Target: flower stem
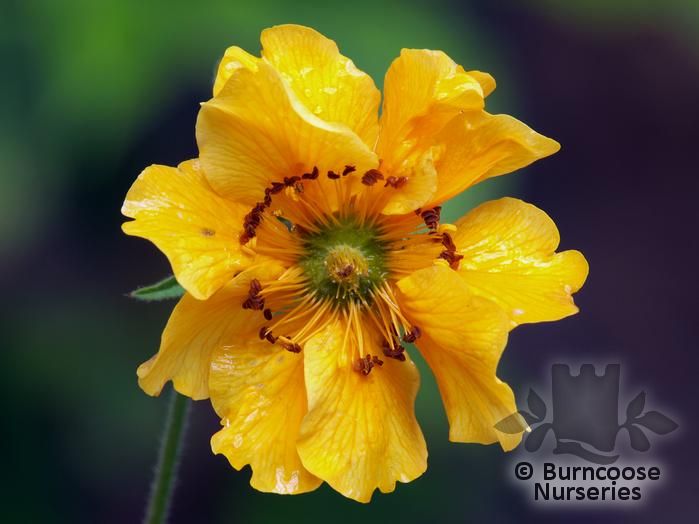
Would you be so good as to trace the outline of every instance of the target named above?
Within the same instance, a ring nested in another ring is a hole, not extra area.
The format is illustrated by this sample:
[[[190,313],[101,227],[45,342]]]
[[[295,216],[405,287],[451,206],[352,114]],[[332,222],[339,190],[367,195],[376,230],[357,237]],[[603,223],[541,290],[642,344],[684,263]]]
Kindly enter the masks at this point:
[[[191,403],[190,399],[179,394],[173,390],[171,394],[158,460],[148,502],[144,524],[163,524],[167,520],[181,452],[183,445]]]

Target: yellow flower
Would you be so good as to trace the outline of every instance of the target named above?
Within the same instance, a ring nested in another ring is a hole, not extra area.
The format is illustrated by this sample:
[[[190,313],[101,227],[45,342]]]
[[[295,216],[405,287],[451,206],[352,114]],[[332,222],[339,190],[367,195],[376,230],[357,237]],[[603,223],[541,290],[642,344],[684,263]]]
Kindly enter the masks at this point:
[[[308,28],[286,24],[263,31],[261,59],[233,46],[227,50],[220,64],[211,99],[203,104],[195,127],[200,157],[174,167],[150,166],[141,173],[126,197],[124,232],[153,241],[168,256],[177,280],[188,291],[175,308],[163,334],[159,353],[137,369],[142,390],[156,396],[170,379],[176,390],[195,399],[210,399],[224,426],[212,439],[213,452],[224,454],[235,469],[252,466],[252,486],[262,491],[296,494],[316,489],[323,480],[345,496],[366,503],[376,488],[391,493],[397,481],[408,482],[425,472],[427,448],[413,411],[420,376],[403,344],[414,342],[437,377],[450,425],[450,441],[500,444],[506,451],[517,445],[522,435],[497,432],[494,423],[516,411],[512,390],[495,375],[510,329],[519,324],[560,319],[578,311],[570,296],[582,286],[589,268],[579,251],[555,252],[559,242],[556,226],[542,210],[510,197],[480,205],[453,225],[440,223],[440,203],[482,180],[516,170],[559,150],[559,145],[511,117],[486,113],[483,100],[496,86],[490,74],[464,70],[441,51],[403,50],[386,75],[381,118],[377,113],[381,95],[370,78],[339,52],[334,42]]]

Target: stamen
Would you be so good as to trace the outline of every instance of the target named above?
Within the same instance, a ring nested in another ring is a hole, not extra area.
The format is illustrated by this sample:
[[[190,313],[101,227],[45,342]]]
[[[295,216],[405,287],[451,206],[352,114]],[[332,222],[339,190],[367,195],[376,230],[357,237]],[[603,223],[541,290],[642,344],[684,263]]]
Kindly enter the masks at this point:
[[[267,308],[268,309],[264,309],[263,314],[265,319],[267,320],[271,320],[272,318],[272,313],[271,309]]]
[[[316,180],[319,176],[319,170],[317,167],[313,167],[313,168],[312,172],[308,173],[304,173],[302,176],[303,179],[312,180]]]
[[[260,297],[259,294],[262,288],[258,279],[251,279],[248,297],[242,304],[243,309],[262,310],[264,309],[264,298]]]
[[[373,185],[379,180],[383,180],[384,178],[383,174],[379,170],[375,169],[372,169],[364,173],[362,177],[362,184],[369,186]]]
[[[388,341],[384,340],[382,345],[383,353],[386,357],[392,358],[402,362],[406,360],[405,352],[405,348],[399,344],[392,346]]]
[[[451,236],[447,232],[443,232],[441,241],[446,249],[440,253],[438,258],[446,260],[449,264],[451,269],[458,270],[459,265],[459,261],[465,257],[460,254],[456,253],[456,246]]]
[[[356,167],[353,165],[346,165],[342,173],[342,176],[346,176],[350,174],[351,173],[356,171]]]
[[[393,176],[389,176],[386,180],[384,187],[388,187],[390,186],[396,189],[398,189],[402,187],[408,182],[408,178],[404,176],[397,177]]]
[[[413,326],[410,330],[403,335],[402,340],[407,343],[412,343],[416,341],[421,335],[421,331],[417,326]]]
[[[354,369],[362,375],[367,376],[375,366],[382,366],[384,362],[376,356],[371,356],[370,354],[366,354],[355,362]]]
[[[342,176],[339,174],[338,174],[331,170],[332,171],[328,171],[327,176],[329,179],[334,180],[338,179]]]
[[[441,211],[441,206],[436,206],[436,207],[421,212],[420,215],[423,219],[426,225],[429,229],[434,231],[438,228],[439,224],[440,217]]]

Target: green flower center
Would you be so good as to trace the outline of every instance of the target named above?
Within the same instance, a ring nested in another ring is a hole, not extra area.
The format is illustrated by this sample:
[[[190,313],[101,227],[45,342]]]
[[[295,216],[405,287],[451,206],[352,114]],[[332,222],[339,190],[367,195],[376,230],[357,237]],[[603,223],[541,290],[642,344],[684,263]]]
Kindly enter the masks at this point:
[[[304,243],[304,256],[299,260],[299,264],[304,271],[309,281],[309,286],[318,296],[332,300],[339,304],[347,304],[350,300],[356,302],[371,302],[371,291],[385,280],[387,274],[386,263],[386,245],[379,238],[376,228],[362,225],[354,218],[348,218],[324,227],[320,232],[308,235]]]

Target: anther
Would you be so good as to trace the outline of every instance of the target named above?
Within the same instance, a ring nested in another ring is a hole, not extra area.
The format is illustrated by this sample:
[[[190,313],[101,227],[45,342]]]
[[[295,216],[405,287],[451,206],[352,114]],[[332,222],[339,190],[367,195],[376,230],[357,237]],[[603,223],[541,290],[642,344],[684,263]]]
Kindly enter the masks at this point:
[[[299,353],[302,349],[300,345],[290,340],[289,337],[280,337],[277,339],[277,343],[282,346],[286,350],[295,353]]]
[[[405,352],[405,348],[401,345],[397,345],[394,347],[391,346],[388,341],[384,340],[382,345],[382,349],[385,356],[391,358],[401,361],[405,361],[406,359],[404,352]]]
[[[327,177],[332,180],[339,179],[341,175],[334,172],[333,170],[329,171],[328,170]]]
[[[420,215],[423,219],[427,227],[432,230],[436,230],[439,225],[440,216],[441,212],[441,206],[436,206],[436,207],[421,212]]]
[[[271,309],[267,308],[263,311],[264,318],[267,320],[271,320],[272,318],[272,313]]]
[[[301,180],[301,177],[297,176],[293,176],[291,177],[284,177],[284,185],[288,187],[294,186],[295,183]]]
[[[459,261],[464,258],[464,256],[453,251],[449,250],[446,250],[441,252],[438,258],[444,259],[448,262],[451,269],[457,270],[459,266]]]
[[[396,189],[398,189],[402,187],[408,182],[408,178],[404,176],[397,177],[393,176],[389,176],[386,180],[384,187],[388,187],[390,186]]]
[[[259,336],[260,340],[262,340],[266,339],[267,335],[271,333],[266,326],[262,326],[259,331]]]
[[[407,343],[412,343],[416,341],[421,335],[421,330],[416,326],[412,326],[410,330],[403,335],[402,340]]]
[[[302,179],[313,180],[317,179],[319,175],[319,171],[317,167],[314,167],[312,171],[313,172],[305,173],[302,175]]]
[[[247,299],[242,304],[243,309],[262,310],[264,309],[264,299],[258,295],[262,288],[260,282],[256,279],[252,279],[250,283],[249,292]]]
[[[371,186],[375,184],[379,180],[383,180],[384,178],[383,174],[379,170],[375,169],[371,169],[364,173],[362,177],[362,182],[364,185]]]
[[[355,171],[356,171],[356,167],[352,165],[346,165],[343,171],[342,172],[342,176],[346,176]]]
[[[451,236],[448,232],[444,232],[443,234],[442,232],[442,237],[441,241],[445,248],[449,251],[456,251],[456,246]]]
[[[355,362],[354,369],[358,372],[365,376],[369,375],[369,374],[374,366],[374,363],[370,355],[368,354],[360,358]]]
[[[284,183],[282,182],[272,182],[272,184],[270,190],[270,194],[273,195],[279,193],[286,187]]]
[[[300,194],[304,192],[304,187],[303,183],[304,182],[298,181],[294,183],[293,187],[296,192]]]

